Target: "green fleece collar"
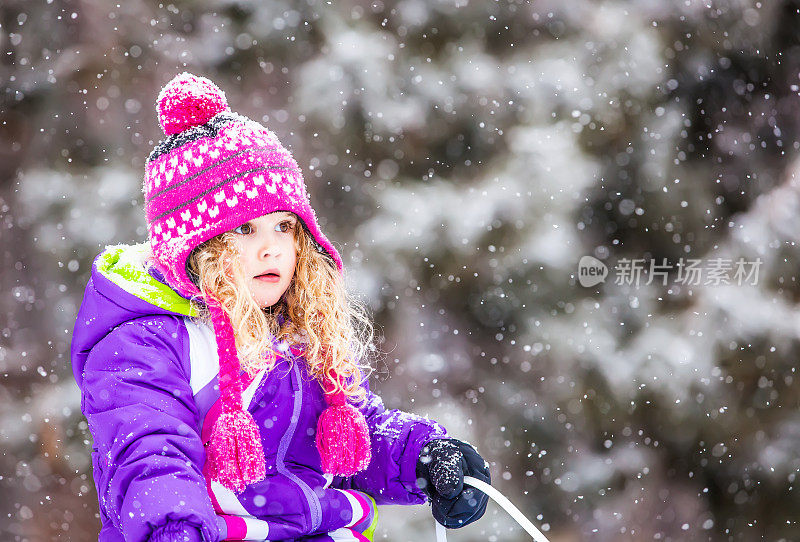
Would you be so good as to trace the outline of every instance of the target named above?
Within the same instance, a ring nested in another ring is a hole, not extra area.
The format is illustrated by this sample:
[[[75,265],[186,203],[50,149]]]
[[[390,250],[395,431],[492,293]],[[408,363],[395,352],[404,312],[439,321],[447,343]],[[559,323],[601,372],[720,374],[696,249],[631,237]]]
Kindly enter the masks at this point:
[[[108,246],[98,259],[96,268],[104,276],[127,292],[157,307],[186,316],[197,317],[199,313],[196,305],[150,275],[145,268],[145,260],[150,254],[150,247],[146,242],[141,244]]]

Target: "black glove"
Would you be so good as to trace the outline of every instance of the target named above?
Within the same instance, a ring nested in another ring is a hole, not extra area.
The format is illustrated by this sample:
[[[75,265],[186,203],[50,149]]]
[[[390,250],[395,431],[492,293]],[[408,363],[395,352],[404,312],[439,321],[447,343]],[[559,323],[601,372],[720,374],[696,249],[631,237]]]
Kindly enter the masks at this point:
[[[470,476],[487,483],[491,483],[488,465],[473,446],[457,439],[447,438],[433,440],[423,447],[416,466],[417,484],[431,500],[433,516],[440,524],[448,528],[459,528],[478,520],[485,512],[489,496],[470,486],[464,487],[464,476]]]

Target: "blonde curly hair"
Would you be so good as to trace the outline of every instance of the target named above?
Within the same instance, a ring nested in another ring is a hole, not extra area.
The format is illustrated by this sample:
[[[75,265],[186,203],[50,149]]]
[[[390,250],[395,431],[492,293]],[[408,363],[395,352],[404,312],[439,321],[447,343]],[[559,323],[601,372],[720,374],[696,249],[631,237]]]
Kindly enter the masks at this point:
[[[239,257],[232,232],[223,233],[199,245],[188,257],[187,268],[199,287],[202,299],[214,298],[220,301],[231,319],[242,368],[252,377],[263,369],[272,370],[279,354],[273,348],[273,337],[278,339],[276,345],[304,344],[303,353],[309,373],[330,391],[342,391],[353,401],[362,401],[366,393],[361,383],[372,371],[369,356],[376,352],[373,326],[365,305],[347,291],[343,278],[332,259],[316,249],[314,239],[303,226],[293,228],[297,259],[293,278],[285,293],[273,306],[262,309],[251,294]],[[200,319],[210,324],[211,320],[204,304],[200,304]],[[304,223],[295,215],[298,225]],[[283,317],[283,324],[279,323],[279,315]]]

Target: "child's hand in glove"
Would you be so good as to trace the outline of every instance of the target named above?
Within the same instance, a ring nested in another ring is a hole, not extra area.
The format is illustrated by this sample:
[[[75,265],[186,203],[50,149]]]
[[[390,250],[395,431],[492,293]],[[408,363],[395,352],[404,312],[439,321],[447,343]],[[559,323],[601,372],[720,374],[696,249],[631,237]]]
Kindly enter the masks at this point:
[[[487,483],[491,483],[488,465],[472,445],[456,439],[448,438],[432,440],[423,447],[416,466],[417,484],[431,500],[433,517],[442,525],[448,528],[459,528],[477,520],[484,514],[488,500],[487,495],[470,486],[464,487],[464,476],[471,476]]]

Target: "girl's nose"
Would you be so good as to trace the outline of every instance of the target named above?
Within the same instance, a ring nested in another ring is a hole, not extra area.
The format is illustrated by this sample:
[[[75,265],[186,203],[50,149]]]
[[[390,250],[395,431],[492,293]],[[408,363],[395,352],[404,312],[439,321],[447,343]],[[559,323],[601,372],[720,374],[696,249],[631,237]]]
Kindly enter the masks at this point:
[[[276,240],[271,237],[272,236],[267,236],[262,242],[260,250],[260,257],[264,258],[265,257],[272,256],[274,257],[279,255],[280,253],[279,245]]]

